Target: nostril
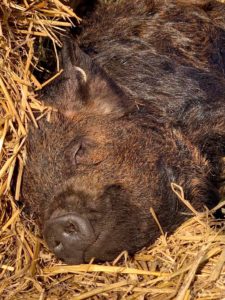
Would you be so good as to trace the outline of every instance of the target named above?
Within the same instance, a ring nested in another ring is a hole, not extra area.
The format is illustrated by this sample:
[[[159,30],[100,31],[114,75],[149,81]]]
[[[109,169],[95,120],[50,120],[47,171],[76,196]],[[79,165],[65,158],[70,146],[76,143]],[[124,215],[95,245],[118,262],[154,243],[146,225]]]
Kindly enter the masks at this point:
[[[62,243],[59,241],[55,241],[55,246],[53,248],[55,252],[56,253],[60,253],[63,249],[64,248]]]
[[[60,245],[58,244],[61,244],[61,242],[57,240],[54,240],[53,245],[54,248]]]
[[[66,224],[64,231],[66,233],[70,235],[75,234],[79,232],[79,228],[77,224],[75,224],[70,221],[69,220],[68,224]]]

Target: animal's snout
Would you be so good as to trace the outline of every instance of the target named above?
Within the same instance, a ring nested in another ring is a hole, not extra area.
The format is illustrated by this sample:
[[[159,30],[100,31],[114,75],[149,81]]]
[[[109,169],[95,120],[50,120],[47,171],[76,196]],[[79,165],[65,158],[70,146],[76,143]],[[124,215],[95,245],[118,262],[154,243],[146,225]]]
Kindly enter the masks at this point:
[[[71,212],[54,217],[49,219],[46,223],[44,227],[44,236],[49,248],[55,253],[57,257],[61,259],[65,262],[69,264],[79,264],[84,262],[84,255],[85,251],[95,240],[95,236],[94,231],[88,219],[82,216],[75,212]]]

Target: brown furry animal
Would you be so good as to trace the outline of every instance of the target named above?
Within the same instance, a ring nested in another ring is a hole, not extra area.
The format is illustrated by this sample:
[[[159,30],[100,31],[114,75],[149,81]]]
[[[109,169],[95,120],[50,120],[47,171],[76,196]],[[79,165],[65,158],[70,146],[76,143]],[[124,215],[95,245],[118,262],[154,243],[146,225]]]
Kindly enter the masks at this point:
[[[133,253],[156,239],[161,234],[149,211],[152,206],[163,228],[170,232],[188,216],[183,213],[187,210],[179,201],[171,189],[171,182],[175,182],[183,187],[186,197],[196,209],[203,210],[205,206],[212,208],[219,200],[217,181],[220,168],[219,161],[225,150],[225,81],[224,77],[225,65],[225,6],[213,1],[203,1],[198,5],[193,5],[190,1],[132,0],[99,5],[88,20],[84,20],[82,32],[75,43],[70,37],[64,41],[64,47],[61,53],[61,62],[64,69],[63,75],[44,91],[42,99],[59,109],[54,113],[52,122],[42,121],[38,130],[31,129],[28,142],[28,159],[23,181],[23,192],[24,200],[40,221],[45,238],[51,250],[67,263],[76,263],[87,262],[93,257],[100,261],[114,259],[123,249]]]

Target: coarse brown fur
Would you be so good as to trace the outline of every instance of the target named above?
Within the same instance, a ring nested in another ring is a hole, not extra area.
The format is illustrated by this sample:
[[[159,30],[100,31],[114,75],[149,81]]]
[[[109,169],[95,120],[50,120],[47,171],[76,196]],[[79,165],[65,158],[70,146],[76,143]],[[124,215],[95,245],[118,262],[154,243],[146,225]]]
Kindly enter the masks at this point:
[[[89,220],[95,232],[96,240],[84,251],[83,260],[87,262],[93,257],[99,260],[111,260],[124,249],[132,253],[154,241],[160,232],[148,209],[153,208],[164,230],[171,232],[185,217],[186,208],[180,203],[170,187],[172,181],[183,187],[186,197],[196,209],[203,210],[205,206],[212,208],[219,200],[217,185],[219,169],[219,161],[225,150],[225,81],[224,77],[225,65],[225,6],[213,1],[201,1],[197,6],[187,1],[154,1],[134,0],[132,1],[120,1],[98,6],[90,18],[84,21],[82,31],[76,42],[65,39],[60,61],[64,69],[64,74],[43,92],[43,99],[60,110],[53,115],[52,122],[42,121],[38,130],[31,129],[28,144],[28,158],[23,184],[23,193],[25,201],[43,225],[57,211],[68,213],[75,211]]]

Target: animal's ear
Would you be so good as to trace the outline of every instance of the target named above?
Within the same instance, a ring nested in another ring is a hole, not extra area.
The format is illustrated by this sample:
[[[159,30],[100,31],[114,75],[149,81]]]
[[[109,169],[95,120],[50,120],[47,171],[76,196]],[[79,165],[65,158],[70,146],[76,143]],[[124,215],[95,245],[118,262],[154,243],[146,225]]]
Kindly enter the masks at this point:
[[[42,92],[41,99],[50,105],[57,108],[68,117],[72,117],[79,112],[85,111],[91,114],[106,115],[123,115],[129,106],[129,101],[126,97],[123,92],[103,70],[92,61],[90,57],[83,52],[72,39],[68,37],[64,39],[63,47],[60,53],[60,64],[63,71],[61,75],[50,85],[45,88]]]

